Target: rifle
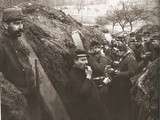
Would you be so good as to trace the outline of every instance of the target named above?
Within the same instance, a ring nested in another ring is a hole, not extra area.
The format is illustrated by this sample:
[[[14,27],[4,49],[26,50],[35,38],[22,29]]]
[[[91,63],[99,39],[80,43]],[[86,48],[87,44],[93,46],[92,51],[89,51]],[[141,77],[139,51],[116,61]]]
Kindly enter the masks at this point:
[[[39,73],[38,68],[37,59],[35,59],[35,79],[36,77],[35,81],[36,93],[39,91],[39,83],[40,85],[39,77]]]

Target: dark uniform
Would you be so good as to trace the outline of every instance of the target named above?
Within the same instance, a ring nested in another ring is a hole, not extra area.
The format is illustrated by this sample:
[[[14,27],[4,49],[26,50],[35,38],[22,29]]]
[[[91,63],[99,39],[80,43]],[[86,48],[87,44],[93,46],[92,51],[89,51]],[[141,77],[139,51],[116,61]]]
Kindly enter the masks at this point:
[[[100,76],[104,76],[104,73],[106,65],[110,65],[111,63],[111,58],[110,60],[109,56],[102,55],[101,50],[101,46],[100,48],[101,44],[100,43],[96,41],[92,41],[90,45],[91,49],[93,49],[93,53],[90,53],[89,57],[88,58],[89,65],[90,65],[93,71],[93,78],[100,77]],[[98,47],[98,51],[96,50]]]
[[[130,78],[135,75],[137,68],[137,63],[135,58],[132,53],[127,52],[122,58],[121,58],[119,66],[119,74],[115,75],[111,83],[111,86],[109,90],[110,95],[109,96],[109,101],[110,105],[109,107],[110,113],[112,117],[113,120],[130,120],[130,91],[131,83]]]
[[[94,82],[91,80],[86,79],[85,71],[82,70],[78,68],[74,67],[73,67],[70,72],[70,76],[71,78],[69,83],[68,84],[68,93],[70,97],[68,102],[70,102],[70,108],[69,113],[71,117],[71,119],[76,120],[107,120],[107,114],[102,103],[101,102],[100,97],[98,93],[97,87],[96,87]]]
[[[40,109],[40,105],[38,101],[37,92],[35,89],[35,77],[34,72],[32,69],[32,65],[30,64],[29,57],[30,53],[29,49],[26,48],[20,39],[19,36],[15,36],[9,31],[10,29],[9,28],[5,30],[4,31],[0,36],[0,71],[3,75],[5,79],[6,79],[15,85],[16,88],[21,91],[23,95],[25,95],[28,105],[28,115],[31,120],[39,120],[41,119],[40,115],[41,115]],[[22,21],[23,14],[22,13],[21,9],[17,8],[9,8],[4,10],[3,18],[3,22],[6,24],[10,25],[11,21],[14,25],[15,24],[14,22],[18,21]],[[5,111],[5,108],[2,108],[2,110],[4,109]]]
[[[0,40],[0,72],[2,72],[5,78],[14,84],[23,94],[27,95],[32,88],[33,88],[34,82],[34,75],[33,73],[31,64],[29,62],[28,58],[29,52],[23,45],[18,42],[18,40],[13,40],[12,36],[11,36],[6,32],[5,32],[1,35]]]
[[[95,77],[104,76],[104,73],[106,65],[110,65],[111,63],[111,59],[105,56],[104,56],[97,54],[95,55],[90,55],[88,61],[89,59],[89,64],[91,67],[93,71],[93,79]]]
[[[108,99],[108,86],[106,86],[103,82],[103,81],[105,78],[105,68],[107,65],[111,65],[111,59],[108,58],[108,57],[97,54],[98,55],[90,55],[88,61],[89,61],[89,65],[90,65],[93,71],[93,80],[95,81],[97,88],[98,86],[100,96],[101,96],[102,103],[106,106],[106,110],[107,109]]]

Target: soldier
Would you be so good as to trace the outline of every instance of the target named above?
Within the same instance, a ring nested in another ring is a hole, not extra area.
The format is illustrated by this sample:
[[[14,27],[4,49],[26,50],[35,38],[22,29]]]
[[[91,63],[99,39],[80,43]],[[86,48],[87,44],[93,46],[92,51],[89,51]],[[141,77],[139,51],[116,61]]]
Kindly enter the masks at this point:
[[[150,47],[151,55],[151,61],[153,61],[159,57],[160,57],[160,37],[159,39],[160,35],[155,35],[157,34],[151,36],[151,43]]]
[[[104,53],[100,43],[96,41],[92,41],[94,42],[91,42],[90,46],[91,50],[91,53],[90,53],[88,61],[89,61],[89,65],[90,65],[93,71],[93,79],[95,82],[99,90],[99,93],[101,97],[102,102],[105,106],[107,110],[107,102],[108,88],[109,82],[108,80],[106,81],[105,67],[108,65],[111,65],[112,62],[110,58],[110,55],[106,56]]]
[[[93,79],[94,79],[98,78],[96,79],[103,77],[104,75],[105,68],[106,66],[111,64],[111,60],[109,56],[106,57],[104,53],[103,52],[102,47],[101,49],[101,44],[99,43],[100,42],[95,41],[91,42],[90,49],[91,47],[91,51],[88,61],[89,59],[89,64],[93,70]]]
[[[112,117],[112,119],[117,120],[130,120],[129,116],[130,114],[130,91],[131,83],[130,78],[135,75],[137,68],[137,62],[134,56],[133,57],[133,53],[130,52],[124,44],[122,44],[116,47],[119,49],[118,55],[120,56],[119,66],[117,71],[115,71],[113,78],[111,82],[111,86],[109,90],[109,105],[110,103],[109,110]]]
[[[139,71],[141,72],[146,69],[149,64],[153,61],[159,57],[160,57],[160,48],[159,35],[155,35],[157,34],[150,36],[150,38],[147,43],[146,43],[144,48],[143,49],[141,57],[142,57],[142,60],[139,65]]]
[[[148,32],[144,32],[142,38],[143,51],[144,53],[149,51],[151,49],[149,47],[151,43],[150,36],[151,38],[151,34]]]
[[[30,52],[22,43],[20,38],[23,32],[23,24],[24,16],[21,9],[17,7],[13,8],[8,8],[4,10],[3,17],[2,21],[5,29],[3,33],[1,34],[0,39],[0,72],[3,74],[4,78],[13,83],[25,96],[27,100],[30,110],[29,109],[31,118],[35,120],[36,119],[40,120],[40,118],[38,114],[41,114],[37,111],[39,111],[39,106],[36,100],[35,89],[34,91],[35,86],[34,83],[35,79],[33,69],[32,71],[32,66],[29,61],[29,57]]]
[[[129,48],[134,52],[134,55],[139,65],[140,63],[141,65],[142,59],[142,55],[143,47],[141,43],[142,43],[142,39],[140,35],[136,34],[138,35],[132,34],[130,34],[130,40],[128,44]]]
[[[107,114],[102,103],[101,103],[97,88],[92,80],[92,71],[91,67],[86,64],[88,64],[87,55],[85,51],[81,50],[76,50],[76,54],[73,59],[74,62],[72,68],[70,72],[70,81],[68,84],[68,93],[70,97],[69,102],[70,100],[70,108],[69,113],[71,117],[71,119],[76,120],[107,120]]]

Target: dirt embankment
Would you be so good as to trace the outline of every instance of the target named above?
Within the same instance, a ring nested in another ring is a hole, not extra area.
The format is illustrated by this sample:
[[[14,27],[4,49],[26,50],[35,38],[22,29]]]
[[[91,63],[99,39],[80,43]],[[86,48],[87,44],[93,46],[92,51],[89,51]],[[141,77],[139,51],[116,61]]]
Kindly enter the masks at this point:
[[[137,82],[133,85],[131,93],[132,95],[133,109],[134,110],[133,113],[134,113],[133,118],[136,120],[151,120],[158,119],[159,117],[159,96],[160,84],[159,80],[160,70],[160,58],[159,58],[154,61],[147,67],[146,71],[143,72],[133,78],[133,79]]]
[[[72,44],[73,42],[71,35],[72,31],[78,29],[84,35],[82,35],[84,43],[86,48],[89,46],[89,41],[96,39],[97,39],[97,34],[100,36],[102,35],[92,29],[87,28],[82,25],[75,20],[70,16],[65,15],[63,12],[55,9],[51,9],[46,7],[42,5],[30,3],[25,3],[23,4],[17,5],[23,9],[26,16],[24,23],[24,36],[26,37],[22,38],[27,40],[30,44],[37,55],[44,69],[50,80],[60,96],[67,110],[67,97],[65,92],[66,85],[69,80],[68,73],[70,68],[71,62],[68,44]],[[25,120],[29,120],[28,112],[26,107],[28,106],[25,98],[21,93],[13,84],[6,80],[1,79],[2,93],[2,104],[3,108],[6,108],[2,114],[4,118],[3,120]],[[3,31],[3,27],[1,27],[1,32]],[[12,119],[12,115],[16,118]],[[22,102],[22,105],[19,100],[19,98]],[[103,39],[99,38],[99,41]],[[10,97],[10,94],[12,94],[12,97]]]

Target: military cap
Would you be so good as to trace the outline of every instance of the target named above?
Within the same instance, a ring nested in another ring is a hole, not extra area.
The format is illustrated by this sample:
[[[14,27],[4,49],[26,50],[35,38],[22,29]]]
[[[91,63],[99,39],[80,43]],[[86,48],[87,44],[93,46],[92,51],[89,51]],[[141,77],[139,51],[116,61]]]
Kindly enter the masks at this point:
[[[143,34],[145,35],[149,35],[152,34],[148,31],[144,31]]]
[[[137,34],[135,32],[131,32],[130,35],[130,37],[133,37]]]
[[[70,56],[72,60],[77,59],[81,57],[87,57],[88,55],[88,54],[85,50],[79,49],[74,50],[73,52],[71,52]]]
[[[121,40],[125,38],[124,36],[118,36],[117,39],[117,41]]]
[[[127,50],[127,46],[123,43],[121,42],[117,42],[117,46],[116,47],[121,51],[126,51]]]
[[[90,47],[98,46],[102,45],[97,41],[92,41],[90,45]]]
[[[23,20],[24,18],[24,16],[22,12],[22,9],[18,7],[12,7],[14,8],[10,8],[4,9],[3,14],[3,19],[2,17],[3,22],[9,22],[19,20]]]
[[[87,57],[87,52],[85,50],[77,49],[75,52],[77,57]]]
[[[150,39],[153,40],[160,40],[160,35],[158,34],[154,34],[156,35],[152,35]]]
[[[103,33],[109,33],[109,30],[104,28],[101,30]]]

